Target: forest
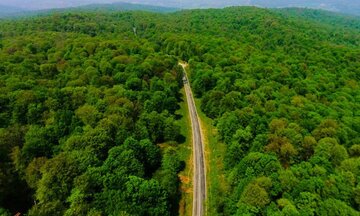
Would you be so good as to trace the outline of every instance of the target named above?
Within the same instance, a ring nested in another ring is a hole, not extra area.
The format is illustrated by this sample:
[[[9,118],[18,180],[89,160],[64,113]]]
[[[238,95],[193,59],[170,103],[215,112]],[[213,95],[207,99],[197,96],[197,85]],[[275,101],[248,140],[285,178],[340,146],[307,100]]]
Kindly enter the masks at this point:
[[[181,196],[179,173],[184,167],[184,161],[180,160],[176,148],[183,140],[176,112],[183,100],[180,91],[182,87],[182,70],[178,65],[179,59],[189,63],[189,77],[194,94],[201,102],[200,110],[213,120],[218,142],[225,144],[226,150],[222,158],[227,191],[218,191],[215,206],[208,206],[218,215],[360,215],[360,19],[312,10],[275,10],[252,7],[231,7],[223,9],[187,10],[164,14],[145,12],[66,12],[14,20],[0,20],[0,215],[8,216],[18,212],[29,215],[178,215],[178,203]],[[160,146],[166,142],[171,146],[165,149]]]
[[[32,206],[27,215],[118,215],[122,212],[132,215],[167,215],[176,208],[178,178],[177,174],[183,166],[172,149],[162,152],[157,144],[170,141],[175,142],[180,139],[179,128],[175,121],[175,112],[178,108],[181,75],[176,67],[177,61],[174,57],[168,56],[156,51],[153,44],[145,40],[134,40],[121,37],[93,37],[74,33],[34,32],[34,34],[12,38],[3,37],[1,53],[1,124],[0,134],[1,154],[1,205],[6,206],[11,210],[23,211]]]

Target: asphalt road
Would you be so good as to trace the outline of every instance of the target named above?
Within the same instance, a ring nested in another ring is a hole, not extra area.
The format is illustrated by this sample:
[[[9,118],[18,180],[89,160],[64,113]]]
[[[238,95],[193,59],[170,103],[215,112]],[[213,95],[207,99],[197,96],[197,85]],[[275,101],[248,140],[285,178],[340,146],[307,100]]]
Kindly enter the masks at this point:
[[[193,209],[192,216],[203,216],[205,211],[204,210],[204,206],[206,195],[206,178],[204,158],[204,149],[201,128],[192,92],[187,76],[185,68],[186,64],[179,63],[183,68],[184,72],[183,79],[186,95],[191,121],[192,128],[193,146],[194,167],[193,184]]]

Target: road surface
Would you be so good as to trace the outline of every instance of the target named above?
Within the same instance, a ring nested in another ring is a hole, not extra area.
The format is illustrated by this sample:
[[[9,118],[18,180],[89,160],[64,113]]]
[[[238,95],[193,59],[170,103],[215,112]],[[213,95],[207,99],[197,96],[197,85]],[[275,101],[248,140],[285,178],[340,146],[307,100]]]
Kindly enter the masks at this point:
[[[193,148],[194,165],[193,186],[193,209],[192,216],[203,216],[205,211],[204,210],[204,206],[206,195],[206,178],[204,158],[204,152],[203,141],[201,132],[201,128],[192,92],[187,76],[186,71],[186,64],[179,63],[183,68],[184,73],[183,76],[184,87],[186,95],[187,102],[190,115],[192,128]]]

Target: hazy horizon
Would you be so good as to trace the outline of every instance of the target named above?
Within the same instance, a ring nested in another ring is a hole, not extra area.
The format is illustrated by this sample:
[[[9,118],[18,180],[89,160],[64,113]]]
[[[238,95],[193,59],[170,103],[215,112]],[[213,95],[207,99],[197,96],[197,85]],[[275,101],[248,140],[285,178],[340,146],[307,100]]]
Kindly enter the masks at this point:
[[[126,1],[109,0],[105,0],[101,1],[97,0],[62,0],[51,2],[49,2],[45,0],[0,0],[0,5],[15,7],[16,7],[27,10],[49,9],[54,8],[60,8],[73,7],[85,5],[98,3],[103,4],[119,2],[124,2]]]
[[[303,7],[316,8],[341,12],[348,12],[359,15],[360,9],[360,1],[358,2],[351,0],[278,0],[274,0],[270,2],[266,0],[226,0],[222,1],[212,0],[119,0],[68,0],[51,1],[45,0],[0,0],[0,5],[21,8],[25,10],[34,10],[56,8],[61,8],[74,7],[91,4],[104,4],[120,2],[139,4],[144,4],[158,6],[182,8],[200,8],[236,6],[245,5],[253,5],[263,7]]]

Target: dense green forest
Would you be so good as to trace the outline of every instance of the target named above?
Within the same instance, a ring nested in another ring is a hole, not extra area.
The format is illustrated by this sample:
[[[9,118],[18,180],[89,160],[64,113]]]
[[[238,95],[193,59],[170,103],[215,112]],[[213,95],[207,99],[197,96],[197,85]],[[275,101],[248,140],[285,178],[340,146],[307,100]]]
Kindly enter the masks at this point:
[[[359,19],[345,17],[309,10],[300,13],[295,10],[271,10],[252,7],[234,7],[225,9],[189,10],[166,14],[141,12],[91,13],[61,13],[47,16],[17,20],[4,20],[0,22],[0,120],[0,213],[5,215],[19,211],[34,215],[176,215],[179,194],[177,173],[184,167],[173,148],[162,150],[158,144],[168,142],[175,146],[182,141],[176,113],[181,97],[181,69],[177,67],[178,60],[188,61],[190,66],[190,80],[195,95],[201,99],[201,110],[213,120],[218,132],[218,141],[226,144],[226,152],[223,158],[228,191],[219,191],[214,212],[220,215],[360,215],[360,42]]]
[[[176,152],[168,148],[162,155],[158,143],[180,140],[179,127],[175,122],[175,112],[178,108],[181,73],[176,69],[177,59],[156,51],[153,43],[140,39],[135,40],[119,36],[97,37],[74,33],[34,32],[25,36],[8,37],[3,35],[1,53],[0,134],[1,161],[0,174],[0,203],[11,210],[23,211],[32,205],[27,215],[120,215],[167,215],[176,210],[178,197],[177,188],[178,182],[177,175],[183,163],[177,159]]]

